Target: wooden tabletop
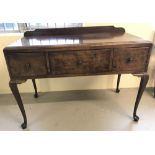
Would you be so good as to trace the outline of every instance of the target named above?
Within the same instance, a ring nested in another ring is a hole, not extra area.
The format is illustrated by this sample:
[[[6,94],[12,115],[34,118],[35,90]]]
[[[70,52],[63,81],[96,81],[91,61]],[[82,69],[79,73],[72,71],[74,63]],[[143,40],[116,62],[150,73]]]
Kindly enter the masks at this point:
[[[103,31],[95,32],[91,31],[93,32],[89,32],[80,34],[79,35],[77,31],[77,34],[68,33],[64,34],[47,34],[49,33],[42,35],[32,35],[26,36],[7,46],[5,49],[9,50],[13,50],[15,49],[17,50],[22,48],[23,49],[27,49],[46,48],[54,49],[69,48],[76,48],[93,47],[108,46],[106,47],[113,46],[119,46],[123,45],[134,46],[138,44],[142,46],[144,46],[147,44],[151,44],[151,42],[149,41],[147,41],[139,37],[123,32],[118,33],[120,32],[115,33],[110,31],[104,32]],[[94,27],[94,29],[100,28],[102,27]]]

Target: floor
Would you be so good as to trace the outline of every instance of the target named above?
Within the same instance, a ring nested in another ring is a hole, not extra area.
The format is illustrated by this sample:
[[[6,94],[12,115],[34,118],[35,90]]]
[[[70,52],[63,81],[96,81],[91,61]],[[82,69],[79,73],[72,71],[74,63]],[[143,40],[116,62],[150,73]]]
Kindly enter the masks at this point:
[[[138,114],[140,118],[139,122],[137,123],[132,120],[132,116],[134,104],[137,92],[137,88],[133,89],[121,89],[119,94],[115,93],[114,90],[94,90],[74,91],[70,91],[39,93],[39,98],[37,99],[33,98],[33,93],[25,93],[21,94],[24,103],[27,116],[28,120],[28,126],[26,131],[122,131],[145,130],[155,130],[155,100],[152,95],[153,91],[150,87],[145,92],[139,105]],[[13,96],[10,94],[6,95],[0,95],[0,130],[13,131],[18,131],[22,130],[20,126],[23,120],[21,114]]]

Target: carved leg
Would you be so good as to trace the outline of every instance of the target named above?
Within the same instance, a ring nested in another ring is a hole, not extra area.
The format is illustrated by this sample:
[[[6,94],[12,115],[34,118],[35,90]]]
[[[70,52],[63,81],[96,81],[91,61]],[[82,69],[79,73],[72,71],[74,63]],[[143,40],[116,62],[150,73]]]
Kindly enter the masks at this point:
[[[19,91],[17,85],[17,84],[21,84],[19,83],[18,83],[10,81],[9,84],[9,85],[14,96],[17,102],[22,114],[24,121],[23,125],[22,123],[21,126],[23,129],[27,128],[27,119],[24,107],[22,101],[21,97],[19,93]]]
[[[37,86],[36,85],[35,79],[32,79],[32,81],[34,88],[35,92],[34,97],[37,98],[38,98]]]
[[[138,121],[139,119],[139,118],[136,114],[138,106],[144,91],[146,87],[147,83],[149,79],[149,75],[148,74],[145,74],[141,75],[134,75],[137,76],[141,77],[141,80],[138,92],[135,104],[134,108],[133,117],[134,121]]]
[[[118,74],[117,84],[116,93],[119,93],[120,91],[119,86],[121,75],[122,74]]]

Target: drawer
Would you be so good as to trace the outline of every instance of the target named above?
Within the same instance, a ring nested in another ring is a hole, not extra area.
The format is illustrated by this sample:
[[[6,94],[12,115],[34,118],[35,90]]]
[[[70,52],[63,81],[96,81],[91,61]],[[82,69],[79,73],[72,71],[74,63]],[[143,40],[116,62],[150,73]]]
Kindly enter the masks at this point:
[[[10,52],[7,56],[8,61],[9,65],[9,69],[12,77],[31,77],[45,75],[47,74],[46,62],[45,55],[42,53],[16,53],[10,54]]]
[[[93,59],[91,53],[87,51],[82,52],[78,52],[74,51],[75,52],[66,52],[60,53],[50,54],[50,63],[51,68],[53,68],[54,75],[70,75],[85,74],[91,72],[91,69],[93,65]]]
[[[113,70],[117,71],[130,72],[134,73],[135,72],[145,72],[146,70],[146,66],[149,54],[149,49],[148,47],[144,47],[142,48],[124,48],[114,49],[113,58]]]
[[[97,73],[101,73],[109,70],[110,60],[110,54],[111,50],[109,49],[105,49],[101,50],[83,51],[75,51],[65,52],[50,54],[49,59],[50,57],[50,65],[52,69],[53,67],[53,71],[55,75],[79,75],[77,74],[83,75]]]

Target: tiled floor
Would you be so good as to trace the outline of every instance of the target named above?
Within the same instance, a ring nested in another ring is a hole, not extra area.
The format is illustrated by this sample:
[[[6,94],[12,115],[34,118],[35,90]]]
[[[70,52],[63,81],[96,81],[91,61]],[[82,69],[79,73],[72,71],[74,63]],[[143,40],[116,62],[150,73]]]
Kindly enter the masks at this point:
[[[77,91],[50,92],[44,93],[39,93],[39,98],[37,99],[33,98],[33,93],[26,94],[22,94],[21,93],[27,115],[28,121],[28,127],[25,131],[36,131],[40,130],[45,131],[45,130],[54,131],[110,131],[120,130],[118,131],[127,130],[131,131],[134,130],[155,130],[155,100],[152,96],[152,89],[148,88],[145,92],[140,103],[138,111],[138,115],[141,117],[138,123],[132,121],[132,116],[134,104],[137,93],[137,89],[121,89],[121,92],[118,94],[113,91],[115,90],[99,90]],[[13,96],[11,95],[0,95],[0,130],[21,130],[20,125],[23,120],[21,114]]]

